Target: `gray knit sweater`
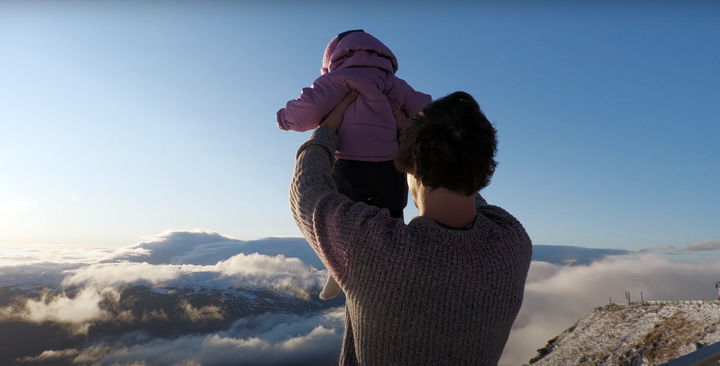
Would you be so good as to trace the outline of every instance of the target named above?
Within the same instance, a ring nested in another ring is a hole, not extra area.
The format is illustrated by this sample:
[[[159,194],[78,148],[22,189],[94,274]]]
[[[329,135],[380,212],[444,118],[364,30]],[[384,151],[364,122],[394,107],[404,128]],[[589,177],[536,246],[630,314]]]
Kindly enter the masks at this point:
[[[290,204],[294,219],[307,240],[337,280],[346,295],[346,324],[340,365],[496,365],[499,359],[523,299],[524,286],[532,255],[531,240],[518,220],[501,208],[487,204],[478,193],[476,201],[478,214],[472,228],[465,230],[447,228],[426,217],[417,216],[407,225],[400,219],[391,218],[388,211],[361,203],[354,203],[336,190],[331,174],[334,152],[338,145],[337,136],[330,130],[321,126],[313,132],[311,138],[299,148],[290,191]]]

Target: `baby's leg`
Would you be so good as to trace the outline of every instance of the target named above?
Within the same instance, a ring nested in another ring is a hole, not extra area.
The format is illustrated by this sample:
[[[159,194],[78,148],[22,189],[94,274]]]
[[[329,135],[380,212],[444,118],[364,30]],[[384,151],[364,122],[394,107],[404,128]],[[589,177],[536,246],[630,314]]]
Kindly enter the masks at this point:
[[[351,160],[337,159],[334,164],[334,168],[332,172],[332,176],[335,182],[338,192],[346,196],[354,202],[367,202],[368,196],[368,192],[366,188],[369,184],[367,182],[375,178],[366,176],[365,171],[363,167],[369,163],[365,162],[355,161]]]
[[[408,196],[408,188],[405,174],[397,170],[393,161],[374,162],[358,161],[338,159],[335,163],[332,175],[339,192],[345,195],[354,202],[361,202],[381,208],[387,208],[393,218],[403,218],[403,209],[407,206]]]
[[[336,297],[340,291],[340,287],[333,277],[332,275],[328,275],[326,283],[323,290],[319,295],[320,299],[327,300]]]
[[[382,208],[389,209],[391,217],[403,219],[403,210],[406,206],[408,201],[408,189],[406,175],[396,169],[393,161],[385,161],[383,162],[372,162],[367,168],[365,174],[374,178],[371,182],[370,190],[374,193],[373,199],[366,203]]]

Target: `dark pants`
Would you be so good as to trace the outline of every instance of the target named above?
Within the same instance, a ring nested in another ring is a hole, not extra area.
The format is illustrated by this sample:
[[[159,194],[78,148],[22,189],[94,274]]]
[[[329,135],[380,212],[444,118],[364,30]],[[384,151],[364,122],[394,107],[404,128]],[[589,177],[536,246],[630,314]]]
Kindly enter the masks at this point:
[[[334,164],[332,175],[336,184],[338,191],[355,202],[361,202],[381,208],[387,208],[390,212],[391,217],[398,218],[403,218],[403,210],[407,204],[408,194],[406,175],[395,168],[393,161],[373,162],[337,159]]]

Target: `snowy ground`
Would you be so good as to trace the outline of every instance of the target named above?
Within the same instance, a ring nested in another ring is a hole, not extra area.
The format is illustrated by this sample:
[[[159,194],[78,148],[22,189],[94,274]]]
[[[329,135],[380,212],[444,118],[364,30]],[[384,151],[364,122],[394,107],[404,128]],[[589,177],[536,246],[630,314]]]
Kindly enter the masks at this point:
[[[697,302],[660,305],[643,305],[639,304],[625,305],[607,305],[584,316],[574,325],[549,343],[540,353],[550,352],[531,365],[536,366],[563,365],[603,365],[652,366],[661,364],[695,351],[700,347],[720,341],[720,302]]]

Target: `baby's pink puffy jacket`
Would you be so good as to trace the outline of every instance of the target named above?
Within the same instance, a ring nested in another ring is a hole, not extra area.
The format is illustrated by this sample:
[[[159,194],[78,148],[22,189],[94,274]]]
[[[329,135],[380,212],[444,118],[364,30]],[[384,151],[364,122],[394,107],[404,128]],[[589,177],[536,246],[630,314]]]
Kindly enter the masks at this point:
[[[322,119],[352,90],[357,90],[359,94],[355,102],[347,108],[342,124],[337,132],[340,144],[336,154],[337,158],[372,162],[393,160],[397,154],[398,148],[396,125],[386,95],[402,110],[409,116],[414,116],[432,101],[430,95],[415,91],[403,80],[394,75],[398,68],[397,60],[393,53],[379,40],[367,33],[357,32],[346,35],[339,41],[328,67],[329,72],[317,78],[311,87],[303,88],[299,98],[288,102],[286,107],[277,111],[277,123],[282,130],[306,131],[317,127]]]

